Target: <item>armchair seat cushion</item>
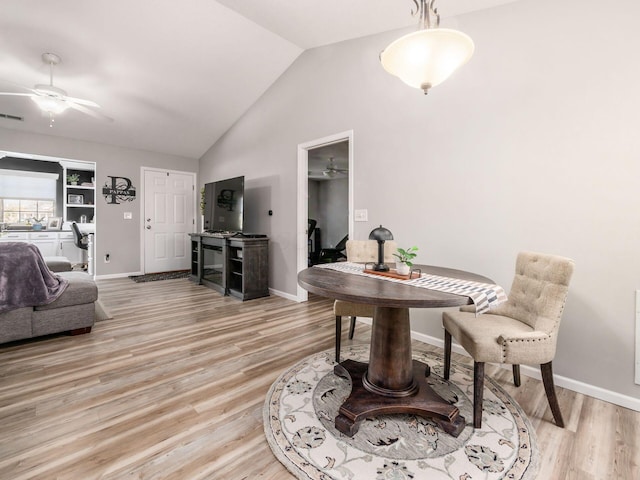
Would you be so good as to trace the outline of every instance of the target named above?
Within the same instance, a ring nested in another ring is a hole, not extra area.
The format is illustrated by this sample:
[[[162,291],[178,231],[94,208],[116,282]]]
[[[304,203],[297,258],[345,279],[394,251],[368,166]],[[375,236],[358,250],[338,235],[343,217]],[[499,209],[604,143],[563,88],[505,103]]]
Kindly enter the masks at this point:
[[[453,337],[457,339],[465,350],[473,357],[476,362],[503,363],[511,363],[505,358],[507,354],[502,338],[515,338],[529,336],[534,330],[526,324],[512,318],[498,315],[486,314],[476,317],[474,312],[443,312],[443,326]]]
[[[353,303],[339,300],[334,301],[334,315],[339,316],[346,316],[361,317],[372,318],[374,313],[374,305]]]

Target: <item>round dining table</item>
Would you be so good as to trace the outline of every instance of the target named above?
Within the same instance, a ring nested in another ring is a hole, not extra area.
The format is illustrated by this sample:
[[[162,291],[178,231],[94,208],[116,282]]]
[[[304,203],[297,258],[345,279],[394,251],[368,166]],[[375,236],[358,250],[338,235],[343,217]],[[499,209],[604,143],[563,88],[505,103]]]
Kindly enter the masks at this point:
[[[338,300],[375,306],[373,320],[368,364],[347,359],[334,367],[334,374],[351,380],[352,386],[351,392],[340,408],[335,421],[336,429],[350,437],[356,434],[362,420],[384,414],[403,413],[414,414],[431,418],[446,432],[457,437],[465,427],[465,420],[457,407],[441,398],[426,381],[431,372],[429,366],[412,358],[409,308],[432,308],[455,307],[473,303],[469,297],[393,282],[375,275],[361,275],[324,268],[310,267],[298,273],[298,282],[305,289],[313,294]],[[486,277],[465,271],[434,266],[414,265],[414,269],[426,274],[485,283],[495,283]]]

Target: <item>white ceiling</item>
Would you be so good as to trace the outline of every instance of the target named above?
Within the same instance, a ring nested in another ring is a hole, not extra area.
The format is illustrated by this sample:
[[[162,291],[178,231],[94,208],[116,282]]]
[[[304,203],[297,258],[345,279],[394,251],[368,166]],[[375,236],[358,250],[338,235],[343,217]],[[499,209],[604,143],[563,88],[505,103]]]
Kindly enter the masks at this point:
[[[102,106],[102,112],[115,120],[108,123],[69,109],[58,117],[52,129],[49,121],[27,97],[0,96],[0,113],[25,117],[22,122],[0,118],[0,127],[85,140],[194,158],[199,158],[269,87],[305,49],[412,25],[417,22],[409,15],[414,2],[407,0],[192,0],[179,2],[171,0],[2,0],[0,11],[0,91],[25,92],[21,87],[48,83],[48,68],[41,60],[42,52],[55,52],[64,60],[54,71],[54,85],[66,90],[69,96],[93,100]],[[438,0],[437,5],[444,17],[512,2],[517,0]]]

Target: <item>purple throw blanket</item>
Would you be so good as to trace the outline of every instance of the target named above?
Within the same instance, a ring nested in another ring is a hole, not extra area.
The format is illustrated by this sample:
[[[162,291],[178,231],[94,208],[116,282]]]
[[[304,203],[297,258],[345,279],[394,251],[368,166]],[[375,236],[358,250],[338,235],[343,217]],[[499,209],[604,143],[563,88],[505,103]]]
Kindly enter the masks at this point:
[[[24,307],[38,306],[50,303],[59,297],[68,286],[68,281],[52,273],[48,268],[39,250],[35,245],[23,242],[0,243],[0,313]]]

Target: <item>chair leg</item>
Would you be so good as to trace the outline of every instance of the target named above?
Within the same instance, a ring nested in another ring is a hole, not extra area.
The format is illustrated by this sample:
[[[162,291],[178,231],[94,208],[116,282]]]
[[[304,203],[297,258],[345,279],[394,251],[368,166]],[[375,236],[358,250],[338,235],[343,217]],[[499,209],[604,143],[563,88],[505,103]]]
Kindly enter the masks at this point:
[[[448,380],[450,376],[451,352],[452,338],[450,333],[445,329],[444,352],[444,380]]]
[[[349,339],[353,339],[356,322],[356,318],[355,316],[351,316],[349,332]]]
[[[555,391],[552,368],[552,362],[548,362],[540,365],[544,387],[553,416],[557,426],[564,428],[564,423],[558,401]]]
[[[481,429],[483,406],[483,395],[484,373],[485,362],[474,362],[474,428]]]
[[[335,345],[335,359],[336,363],[340,363],[340,357],[341,335],[341,329],[342,327],[341,316],[336,316],[336,322]]]
[[[520,387],[521,385],[520,369],[520,365],[515,364],[511,366],[513,371],[514,384],[516,387]]]

